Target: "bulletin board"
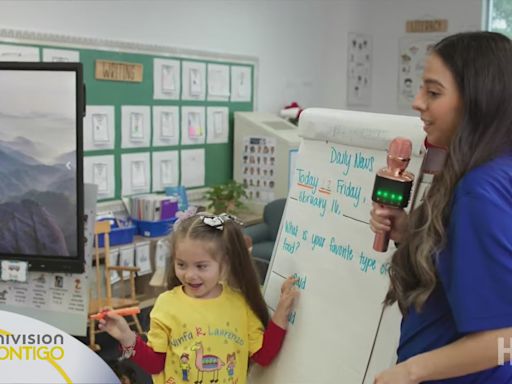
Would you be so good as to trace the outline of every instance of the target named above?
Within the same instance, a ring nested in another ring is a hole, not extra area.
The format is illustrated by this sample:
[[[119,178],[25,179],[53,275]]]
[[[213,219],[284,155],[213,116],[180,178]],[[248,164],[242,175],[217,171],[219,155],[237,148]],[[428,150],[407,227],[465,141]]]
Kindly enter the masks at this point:
[[[4,29],[0,29],[0,61],[80,61],[83,65],[84,82],[86,87],[87,114],[84,120],[84,181],[99,185],[98,200],[112,200],[135,194],[161,192],[168,186],[183,185],[190,189],[224,183],[232,179],[234,111],[254,111],[258,62],[256,57],[182,49],[164,46],[95,39]]]

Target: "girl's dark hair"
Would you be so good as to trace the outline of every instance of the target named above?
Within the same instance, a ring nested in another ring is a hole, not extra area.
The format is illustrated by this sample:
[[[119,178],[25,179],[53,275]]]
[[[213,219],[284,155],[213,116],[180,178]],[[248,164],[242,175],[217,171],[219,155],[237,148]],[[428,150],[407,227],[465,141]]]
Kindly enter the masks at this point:
[[[240,291],[253,311],[266,327],[269,320],[269,313],[260,288],[259,279],[254,263],[249,253],[240,225],[231,219],[225,221],[221,230],[203,223],[201,216],[197,215],[179,222],[170,237],[171,259],[170,271],[168,281],[168,288],[171,289],[182,284],[176,276],[174,261],[177,245],[180,241],[187,239],[203,241],[211,244],[212,256],[222,265],[225,279],[229,286]]]
[[[119,379],[121,379],[121,384],[127,381],[123,380],[123,376],[128,379],[130,384],[137,384],[137,375],[135,370],[132,365],[133,364],[123,360],[123,361],[116,360],[114,361],[109,361],[108,364]]]
[[[391,283],[385,301],[386,305],[397,301],[403,313],[413,304],[419,311],[436,286],[438,279],[435,266],[435,256],[446,245],[446,230],[450,215],[454,191],[460,179],[468,172],[478,166],[512,149],[512,109],[509,104],[512,99],[512,45],[510,39],[503,35],[491,32],[465,32],[446,37],[434,46],[431,54],[438,56],[449,69],[458,87],[458,92],[463,104],[463,113],[460,125],[451,141],[445,166],[442,172],[436,176],[422,204],[410,214],[409,230],[400,246],[392,258],[390,272]]]

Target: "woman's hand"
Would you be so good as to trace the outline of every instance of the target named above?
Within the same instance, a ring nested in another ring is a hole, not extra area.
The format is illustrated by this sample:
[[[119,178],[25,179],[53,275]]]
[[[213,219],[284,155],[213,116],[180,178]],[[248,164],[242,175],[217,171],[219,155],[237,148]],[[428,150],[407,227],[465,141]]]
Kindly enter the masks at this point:
[[[283,282],[281,289],[281,293],[279,302],[272,318],[272,321],[277,325],[283,329],[286,329],[288,324],[288,317],[293,308],[294,303],[299,294],[298,289],[293,285],[299,280],[296,278],[290,277]]]
[[[377,203],[373,203],[372,209],[370,212],[370,228],[375,233],[389,232],[390,239],[396,242],[401,242],[407,230],[408,222],[408,216],[404,209],[387,207]]]
[[[374,384],[418,384],[419,382],[412,379],[411,377],[411,373],[407,364],[407,362],[403,362],[378,374],[374,380]]]
[[[134,332],[130,328],[128,324],[125,319],[121,316],[112,313],[106,312],[104,318],[98,321],[98,328],[105,331],[121,343],[121,345],[125,346],[134,345],[136,336]],[[104,309],[101,311],[108,311],[108,309]]]

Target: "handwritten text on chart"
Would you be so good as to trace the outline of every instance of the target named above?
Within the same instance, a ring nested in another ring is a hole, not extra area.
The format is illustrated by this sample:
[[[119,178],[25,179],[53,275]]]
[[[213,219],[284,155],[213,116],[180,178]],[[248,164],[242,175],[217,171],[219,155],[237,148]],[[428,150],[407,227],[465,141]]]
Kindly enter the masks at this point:
[[[310,206],[318,210],[320,217],[324,217],[328,213],[339,215],[343,213],[339,202],[331,197],[333,192],[342,197],[342,200],[348,199],[356,209],[363,202],[367,199],[361,195],[362,187],[350,179],[349,175],[352,170],[366,171],[370,173],[374,173],[374,166],[375,158],[360,151],[339,150],[332,146],[329,155],[329,163],[340,167],[340,173],[334,172],[332,178],[322,178],[311,171],[303,168],[297,168],[297,185],[299,188],[297,199],[300,203]]]
[[[315,230],[302,228],[291,220],[286,220],[284,224],[284,233],[281,234],[280,247],[283,251],[291,255],[296,254],[301,248],[301,253],[314,255],[318,250],[327,249],[329,254],[333,255],[345,262],[357,262],[360,271],[364,273],[380,273],[380,275],[387,275],[389,270],[389,262],[385,261],[380,261],[368,255],[363,251],[358,251],[346,240],[340,241],[334,236],[327,237]],[[303,290],[306,285],[306,276],[297,276]],[[358,254],[358,257],[353,257]]]
[[[366,170],[371,173],[375,172],[374,171],[374,162],[375,160],[373,156],[367,156],[360,151],[352,152],[345,150],[342,152],[331,146],[330,157],[330,163],[340,165],[342,176],[347,176],[352,167],[356,169]]]

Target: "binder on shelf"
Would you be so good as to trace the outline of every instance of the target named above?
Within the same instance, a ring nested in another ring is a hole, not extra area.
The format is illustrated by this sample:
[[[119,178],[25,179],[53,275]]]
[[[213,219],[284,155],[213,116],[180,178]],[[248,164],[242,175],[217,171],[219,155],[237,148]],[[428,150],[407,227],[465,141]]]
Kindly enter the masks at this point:
[[[186,192],[186,188],[183,186],[175,186],[173,187],[166,187],[165,190],[165,194],[168,196],[172,196],[178,199],[178,210],[181,211],[186,211],[188,208],[188,201]]]
[[[160,220],[167,220],[175,217],[176,213],[178,210],[178,199],[173,197],[169,197],[168,199],[164,199],[160,201]]]

